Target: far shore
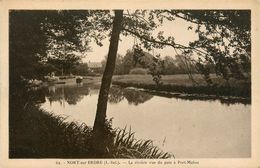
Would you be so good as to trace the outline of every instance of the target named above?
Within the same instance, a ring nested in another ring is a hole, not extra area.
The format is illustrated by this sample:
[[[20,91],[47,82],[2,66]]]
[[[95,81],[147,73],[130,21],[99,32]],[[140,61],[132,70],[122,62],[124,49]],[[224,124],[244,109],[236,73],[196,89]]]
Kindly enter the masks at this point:
[[[230,80],[228,86],[227,83],[219,78],[215,75],[212,75],[212,79],[215,85],[211,86],[208,86],[201,75],[197,74],[192,76],[196,80],[198,84],[194,84],[189,78],[188,75],[179,74],[177,75],[168,75],[162,76],[162,80],[163,84],[159,86],[155,84],[151,75],[124,75],[114,76],[112,84],[123,86],[121,87],[133,87],[156,91],[173,92],[183,93],[190,94],[199,94],[219,96],[223,96],[238,97],[245,98],[251,100],[251,82],[239,81],[234,79]]]
[[[176,75],[164,75],[161,80],[163,84],[159,86],[156,85],[151,75],[114,75],[113,78],[112,84],[121,86],[122,87],[131,87],[140,88],[152,91],[169,92],[189,94],[198,94],[218,96],[225,96],[245,98],[246,99],[251,100],[251,84],[241,80],[242,81],[234,80],[234,79],[229,81],[229,85],[227,87],[226,83],[215,75],[212,75],[212,80],[216,85],[212,86],[208,86],[201,75],[197,74],[192,77],[200,84],[195,84],[189,79],[188,75],[182,74],[178,74]],[[83,76],[83,79],[81,83],[86,84],[101,84],[101,76]],[[59,82],[63,83],[63,85],[76,85],[76,78],[71,78],[69,79],[60,79]],[[49,85],[47,82],[43,85]]]

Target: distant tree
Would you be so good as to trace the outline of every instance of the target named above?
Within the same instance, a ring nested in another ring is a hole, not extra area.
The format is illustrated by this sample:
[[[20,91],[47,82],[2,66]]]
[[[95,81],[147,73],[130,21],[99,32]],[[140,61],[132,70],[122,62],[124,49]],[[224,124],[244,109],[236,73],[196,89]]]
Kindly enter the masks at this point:
[[[135,52],[133,49],[129,49],[126,54],[123,58],[122,62],[123,64],[124,74],[129,74],[130,70],[134,68],[149,68],[149,67],[153,62],[153,55],[152,55],[149,53],[144,51],[142,57],[136,57]]]
[[[79,75],[84,76],[88,74],[89,72],[88,64],[86,63],[81,63],[77,65],[72,69],[71,73],[72,71],[72,74],[77,75]]]
[[[165,56],[164,60],[163,58],[164,63],[164,67],[163,74],[168,75],[176,74],[180,73],[180,71],[177,66],[176,63],[176,62],[173,57],[169,56]]]
[[[187,74],[189,78],[195,86],[195,84],[198,84],[194,78],[193,79],[193,74],[197,72],[196,64],[191,60],[190,56],[186,55],[176,55],[176,63],[178,67],[183,73]]]
[[[126,54],[123,57],[121,54],[117,54],[117,58],[116,60],[114,74],[117,75],[129,74],[131,70],[131,69],[136,68],[141,68],[139,67],[148,68],[149,66],[153,61],[153,56],[147,52],[144,52],[144,57],[140,58],[142,59],[138,61],[137,60],[133,60],[135,59],[134,55],[134,51],[130,49],[128,49]],[[105,57],[101,62],[103,71],[104,71],[106,63],[107,57],[106,55]]]
[[[117,54],[117,58],[116,60],[114,74],[116,75],[120,75],[125,74],[124,71],[125,68],[123,63],[123,59],[124,59],[122,55],[121,54]],[[105,67],[107,60],[107,56],[105,56],[105,58],[101,61],[102,67],[102,72],[104,72]]]
[[[123,60],[123,56],[120,54],[118,54],[117,57],[116,62],[115,69],[114,73],[117,75],[121,75],[124,74]]]
[[[133,55],[133,51],[130,49],[128,49],[124,57],[123,58],[123,62],[122,60],[123,64],[123,66],[124,68],[123,67],[124,74],[129,74],[130,70],[134,67]]]

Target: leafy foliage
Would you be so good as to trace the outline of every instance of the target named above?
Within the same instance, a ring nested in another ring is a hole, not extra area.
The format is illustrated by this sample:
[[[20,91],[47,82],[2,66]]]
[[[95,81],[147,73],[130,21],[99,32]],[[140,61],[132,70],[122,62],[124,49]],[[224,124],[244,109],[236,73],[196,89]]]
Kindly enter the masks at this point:
[[[64,70],[65,73],[69,73],[73,66],[77,65],[90,49],[88,45],[91,40],[94,40],[97,44],[102,45],[100,41],[105,38],[103,31],[110,29],[110,19],[106,18],[110,15],[109,11],[96,11],[66,10],[30,10],[32,11],[24,10],[12,10],[10,13],[10,32],[9,36],[10,52],[10,82],[18,82],[22,79],[30,79],[41,78],[49,72],[54,71],[60,71]],[[100,18],[98,21],[96,17]]]
[[[71,74],[78,75],[84,76],[88,74],[89,72],[88,64],[86,63],[82,63],[78,65],[77,65],[73,68],[71,72],[73,73]]]
[[[208,64],[214,65],[216,74],[227,80],[231,77],[242,79],[250,76],[251,45],[250,22],[250,10],[137,10],[133,11],[126,11],[128,12],[125,16],[124,28],[123,35],[132,35],[139,38],[143,47],[149,50],[153,48],[163,48],[166,46],[172,46],[178,56],[177,49],[184,55],[193,55],[201,59],[195,64],[199,66],[198,70],[205,75],[207,75],[207,68],[200,68]],[[198,34],[198,40],[191,42],[188,47],[181,44],[177,44],[173,36],[165,36],[163,31],[159,31],[155,36],[153,32],[162,25],[164,21],[173,21],[177,18],[182,19],[191,23],[191,25],[186,29],[193,31]]]
[[[42,19],[43,21],[45,16],[41,15],[37,15],[36,11],[27,12],[21,11],[10,11],[10,15],[9,30],[10,31],[9,38],[9,44],[10,52],[9,50],[10,68],[10,82],[18,82],[22,76],[25,78],[35,78],[41,74],[42,70],[40,64],[41,66],[40,60],[41,61],[43,57],[46,57],[47,43],[46,45],[47,38],[41,30],[40,28]]]
[[[137,45],[135,46],[134,47],[134,60],[135,64],[138,63],[143,67],[146,68],[148,68],[150,72],[153,77],[153,79],[157,85],[159,85],[163,83],[160,81],[162,72],[163,72],[163,62],[160,58],[160,55],[153,56],[151,61],[148,63],[146,62],[144,58],[145,58],[145,53],[141,47],[142,46]]]
[[[227,80],[231,77],[238,79],[246,78],[245,73],[250,73],[251,48],[250,27],[250,11],[241,11],[195,11],[194,12],[186,11],[185,13],[190,16],[190,20],[197,23],[197,27],[195,31],[198,35],[199,39],[195,41],[190,43],[190,46],[200,48],[208,53],[204,56],[204,64],[210,63],[215,65],[215,70],[216,74],[222,77]],[[199,63],[202,63],[201,59]]]

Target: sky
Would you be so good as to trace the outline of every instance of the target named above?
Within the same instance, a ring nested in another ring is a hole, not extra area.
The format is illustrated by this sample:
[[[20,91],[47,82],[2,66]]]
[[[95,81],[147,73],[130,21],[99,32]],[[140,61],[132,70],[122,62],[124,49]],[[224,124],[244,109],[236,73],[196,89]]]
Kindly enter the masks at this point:
[[[175,38],[175,42],[180,44],[187,45],[188,45],[189,41],[193,41],[197,39],[197,36],[194,31],[195,31],[195,27],[191,30],[186,29],[190,26],[194,26],[195,25],[191,23],[177,18],[173,21],[165,21],[160,29],[160,31],[164,31],[165,36],[172,36]],[[104,46],[100,47],[93,42],[89,43],[92,48],[92,52],[87,53],[87,57],[83,58],[83,62],[99,62],[103,60],[105,56],[108,52],[109,44],[109,39],[107,38],[103,41],[103,45]],[[122,35],[119,36],[121,40],[118,47],[118,54],[125,55],[127,50],[132,48],[134,44],[134,39],[131,35],[126,37]],[[163,49],[154,49],[154,54],[160,54],[162,58],[163,57],[168,55],[173,57],[175,56],[175,52],[173,48],[171,47],[166,47]]]

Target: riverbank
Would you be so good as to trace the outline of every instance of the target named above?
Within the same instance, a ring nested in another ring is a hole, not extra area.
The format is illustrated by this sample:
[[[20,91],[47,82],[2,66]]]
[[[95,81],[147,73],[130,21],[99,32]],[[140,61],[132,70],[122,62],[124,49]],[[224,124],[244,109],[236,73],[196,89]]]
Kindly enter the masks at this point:
[[[166,75],[162,77],[163,85],[157,86],[150,75],[121,75],[113,78],[113,85],[119,85],[123,87],[134,87],[139,88],[156,91],[173,92],[183,93],[190,94],[199,94],[219,96],[229,96],[245,98],[251,100],[251,84],[248,82],[231,79],[228,86],[227,84],[226,86],[225,81],[212,75],[212,79],[215,85],[211,86],[207,85],[201,75],[194,75],[194,79],[199,83],[195,86],[189,79],[187,75]]]
[[[245,104],[251,104],[251,83],[242,80],[240,81],[231,79],[228,86],[223,79],[219,78],[215,75],[211,75],[212,80],[215,85],[209,87],[201,75],[197,74],[193,76],[197,84],[192,83],[188,76],[183,74],[179,74],[175,75],[166,75],[162,76],[162,80],[163,84],[158,87],[153,80],[151,75],[117,75],[113,76],[112,84],[121,86],[122,87],[133,87],[138,89],[142,89],[153,94],[160,95],[168,97],[172,97],[192,100],[195,99],[206,99],[215,100],[217,99],[225,103],[239,102]],[[101,80],[101,76],[84,76],[81,84],[94,85],[100,88]],[[63,84],[54,84],[58,87],[61,86],[76,85],[76,78],[71,78],[69,79],[62,79],[58,80]],[[44,83],[45,86],[49,86],[51,84]]]
[[[240,102],[250,104],[251,100],[251,83],[241,80],[230,79],[228,86],[223,79],[219,78],[215,75],[211,75],[212,80],[214,85],[209,87],[201,75],[197,74],[193,76],[197,83],[195,86],[189,78],[188,75],[180,74],[176,75],[163,75],[161,81],[164,83],[158,87],[153,80],[151,75],[117,75],[113,76],[112,84],[121,86],[122,87],[133,87],[141,89],[145,89],[147,91],[151,91],[160,94],[163,92],[163,94],[174,95],[175,97],[202,98],[220,99],[224,101],[228,98],[233,100],[236,102]],[[84,76],[81,84],[101,85],[101,76],[96,77],[90,76]],[[59,81],[63,83],[62,85],[76,85],[76,78],[70,79],[60,79]],[[46,86],[50,84],[45,83]]]
[[[46,86],[53,84],[57,84],[57,85],[61,84],[68,85],[73,85],[77,84],[76,79],[76,77],[65,78],[61,76],[57,76],[57,78],[58,80],[54,82],[44,82],[40,83],[41,85]],[[83,78],[81,82],[81,83],[86,84],[100,83],[101,81],[101,77],[99,76],[94,77],[92,76],[84,76],[81,78]]]
[[[12,98],[10,104],[9,132],[10,137],[9,156],[11,158],[167,158],[172,156],[169,153],[163,152],[153,145],[151,140],[136,140],[133,133],[125,128],[126,129],[113,129],[111,120],[106,122],[105,136],[106,150],[102,156],[97,156],[92,148],[93,141],[92,138],[92,128],[83,123],[71,122],[67,122],[65,116],[57,116],[51,113],[41,109],[33,103],[24,99],[20,99]]]

